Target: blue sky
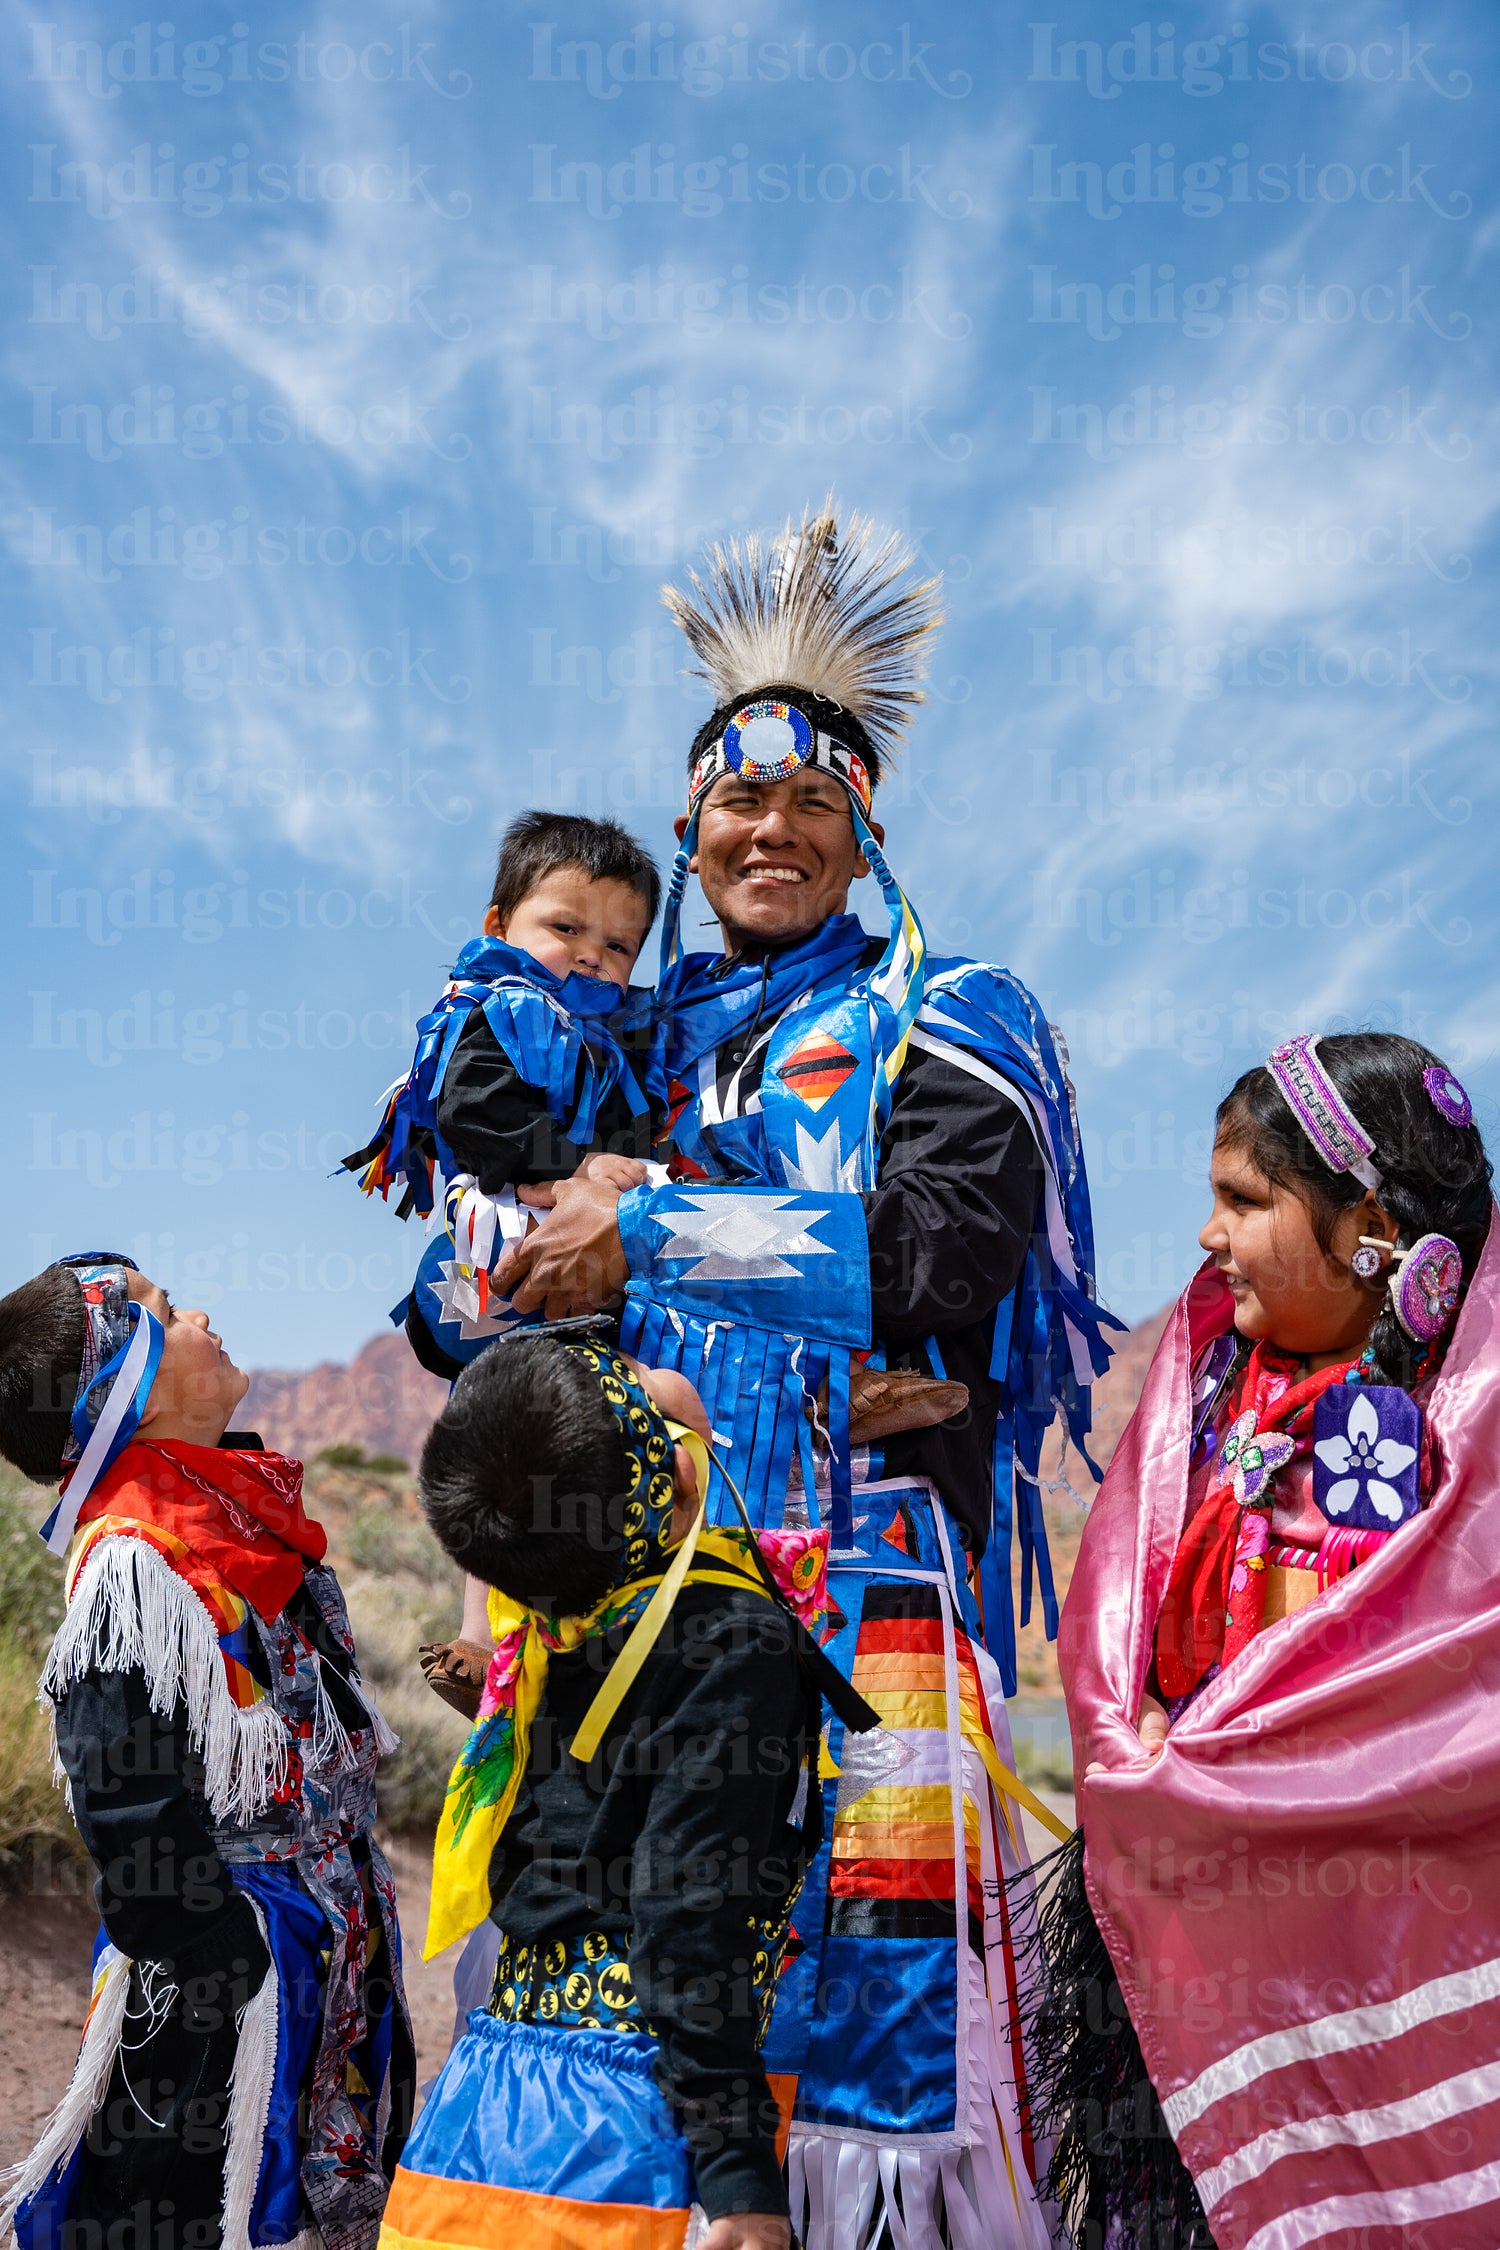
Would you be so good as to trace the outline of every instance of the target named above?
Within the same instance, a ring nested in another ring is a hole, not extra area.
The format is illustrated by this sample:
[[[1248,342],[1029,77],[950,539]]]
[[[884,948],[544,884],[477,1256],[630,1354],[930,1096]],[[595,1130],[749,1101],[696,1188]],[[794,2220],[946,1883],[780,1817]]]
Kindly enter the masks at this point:
[[[890,854],[938,949],[1003,960],[1035,987],[1070,1042],[1093,1179],[1103,1295],[1130,1318],[1165,1300],[1194,1262],[1214,1101],[1290,1030],[1361,1023],[1410,1031],[1446,1055],[1495,1130],[1494,379],[1490,321],[1497,18],[1481,5],[1016,10],[573,6],[562,20],[445,6],[180,11],[155,18],[62,3],[6,13],[3,840],[12,1142],[2,1274],[107,1239],[212,1313],[246,1363],[300,1365],[352,1352],[405,1288],[420,1240],[329,1172],[405,1062],[408,1030],[484,906],[499,828],[529,803],[615,811],[666,858],[686,744],[706,706],[656,598],[711,535],[773,525],[826,491],[909,532],[945,578],[948,622],[901,773],[883,796]]]

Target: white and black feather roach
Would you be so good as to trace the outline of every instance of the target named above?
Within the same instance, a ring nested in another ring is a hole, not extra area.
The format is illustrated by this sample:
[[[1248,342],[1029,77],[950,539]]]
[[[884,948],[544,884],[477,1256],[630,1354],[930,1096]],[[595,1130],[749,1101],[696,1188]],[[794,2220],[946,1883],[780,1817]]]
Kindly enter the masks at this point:
[[[707,555],[702,573],[689,572],[692,594],[664,586],[662,598],[699,660],[695,673],[708,681],[718,707],[771,684],[797,686],[842,705],[860,720],[879,756],[889,759],[914,706],[924,700],[917,683],[925,672],[929,638],[942,620],[937,604],[942,580],[913,577],[914,553],[901,534],[881,531],[867,518],[852,514],[840,525],[831,495],[815,517],[810,509],[770,541],[753,534],[717,545]]]

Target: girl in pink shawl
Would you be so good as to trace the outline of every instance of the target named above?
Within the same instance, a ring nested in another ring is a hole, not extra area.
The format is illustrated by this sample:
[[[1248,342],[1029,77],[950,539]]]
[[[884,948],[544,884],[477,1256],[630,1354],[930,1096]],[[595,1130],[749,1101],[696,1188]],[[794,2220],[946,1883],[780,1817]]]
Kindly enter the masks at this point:
[[[1490,1245],[1490,1167],[1464,1090],[1437,1057],[1408,1039],[1371,1033],[1293,1039],[1239,1081],[1218,1110],[1205,1264],[1183,1294],[1086,1528],[1059,1639],[1081,1783],[1081,1832],[1041,1873],[1037,2121],[1055,2137],[1051,2185],[1081,2242],[1178,2250],[1285,2250],[1317,2242],[1466,2246],[1500,2240],[1500,2006],[1472,2011],[1500,1982],[1500,1916],[1478,1912],[1500,1843],[1500,1747],[1476,1697],[1483,1660],[1500,1661],[1500,1539],[1493,1524],[1494,1432],[1474,1432],[1475,1383],[1491,1399],[1500,1380],[1500,1254]],[[1472,2233],[1476,2198],[1497,2205]]]

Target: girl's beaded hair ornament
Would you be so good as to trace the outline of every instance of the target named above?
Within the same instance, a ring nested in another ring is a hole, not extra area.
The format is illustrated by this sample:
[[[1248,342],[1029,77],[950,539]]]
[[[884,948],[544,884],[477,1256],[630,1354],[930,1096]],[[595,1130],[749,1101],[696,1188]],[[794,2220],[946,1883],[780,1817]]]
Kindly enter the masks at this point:
[[[1303,1033],[1274,1050],[1266,1066],[1307,1139],[1330,1171],[1349,1174],[1378,1196],[1383,1177],[1372,1161],[1376,1144],[1336,1087],[1317,1055],[1319,1035]],[[1388,1294],[1398,1324],[1416,1343],[1429,1344],[1445,1331],[1459,1302],[1464,1272],[1458,1245],[1441,1233],[1428,1233],[1403,1251],[1382,1237],[1362,1237],[1351,1261],[1352,1270],[1364,1280],[1375,1277],[1385,1256],[1392,1259]],[[1466,1090],[1446,1067],[1434,1064],[1423,1071],[1423,1086],[1434,1108],[1456,1129],[1472,1124],[1472,1106]]]

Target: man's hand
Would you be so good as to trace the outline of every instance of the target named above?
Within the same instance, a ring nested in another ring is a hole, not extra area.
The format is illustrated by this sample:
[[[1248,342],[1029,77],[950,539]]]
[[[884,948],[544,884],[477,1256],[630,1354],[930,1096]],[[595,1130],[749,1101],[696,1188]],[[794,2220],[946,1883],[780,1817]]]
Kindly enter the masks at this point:
[[[600,1181],[622,1193],[646,1183],[649,1177],[647,1165],[639,1160],[605,1152],[594,1152],[584,1158],[571,1179]],[[558,1179],[517,1186],[517,1201],[535,1210],[549,1210],[555,1207],[558,1188],[566,1182]]]
[[[726,2216],[713,2221],[707,2232],[698,2238],[697,2250],[789,2250],[791,2235],[789,2220],[784,2216],[751,2213]]]
[[[607,1152],[592,1152],[583,1159],[573,1177],[602,1182],[623,1193],[647,1183],[649,1176],[647,1165],[641,1160]]]
[[[492,1276],[495,1292],[509,1297],[519,1312],[542,1310],[549,1321],[601,1309],[619,1299],[629,1275],[616,1217],[621,1188],[580,1174],[555,1185],[552,1211],[539,1227],[508,1252]]]

